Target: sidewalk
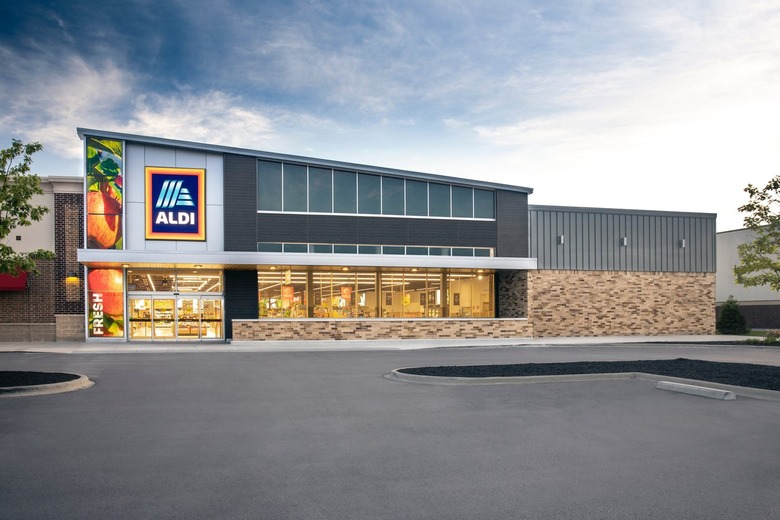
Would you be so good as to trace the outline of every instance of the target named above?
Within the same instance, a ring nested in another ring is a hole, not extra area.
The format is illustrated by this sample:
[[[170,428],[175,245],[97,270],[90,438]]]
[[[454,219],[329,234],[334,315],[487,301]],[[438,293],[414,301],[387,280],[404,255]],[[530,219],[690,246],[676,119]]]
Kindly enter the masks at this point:
[[[395,350],[409,350],[452,347],[488,347],[511,346],[539,347],[552,346],[590,346],[647,343],[700,343],[704,344],[741,342],[751,338],[746,336],[702,335],[671,335],[667,336],[611,336],[589,337],[533,338],[491,339],[487,338],[465,339],[385,340],[344,340],[290,341],[204,342],[85,342],[16,342],[0,343],[0,352],[25,352],[75,354],[151,352],[213,352],[336,351]]]

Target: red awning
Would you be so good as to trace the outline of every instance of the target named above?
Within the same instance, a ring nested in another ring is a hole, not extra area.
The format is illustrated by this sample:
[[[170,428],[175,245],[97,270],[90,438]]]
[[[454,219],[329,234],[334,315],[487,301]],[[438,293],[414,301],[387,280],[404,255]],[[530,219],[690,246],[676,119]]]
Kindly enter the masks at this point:
[[[26,272],[22,272],[16,276],[9,274],[0,274],[0,291],[22,291],[26,290],[28,273]]]

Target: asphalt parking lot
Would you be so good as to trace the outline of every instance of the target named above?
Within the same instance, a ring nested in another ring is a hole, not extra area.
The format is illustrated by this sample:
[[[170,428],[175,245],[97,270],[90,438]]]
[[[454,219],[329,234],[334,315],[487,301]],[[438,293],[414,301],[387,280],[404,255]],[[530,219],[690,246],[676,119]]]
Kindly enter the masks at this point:
[[[97,383],[92,388],[64,394],[0,399],[0,517],[12,519],[75,518],[300,519],[550,519],[762,519],[780,518],[780,402],[744,398],[722,401],[656,390],[651,382],[630,380],[509,385],[461,386],[402,383],[384,378],[391,369],[408,366],[601,360],[690,358],[780,365],[780,349],[695,345],[449,348],[395,351],[93,354],[0,353],[0,369],[69,371],[86,374]]]

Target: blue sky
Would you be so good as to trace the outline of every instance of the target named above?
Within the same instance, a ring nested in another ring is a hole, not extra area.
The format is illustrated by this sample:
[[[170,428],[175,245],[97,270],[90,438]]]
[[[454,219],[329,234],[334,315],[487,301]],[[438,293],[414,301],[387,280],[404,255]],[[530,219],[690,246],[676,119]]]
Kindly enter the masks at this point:
[[[72,1],[66,2],[2,2],[0,10],[0,145],[6,147],[12,137],[42,142],[45,148],[33,165],[39,175],[80,175],[82,147],[76,126],[244,147],[534,187],[530,203],[719,213],[718,230],[741,228],[742,220],[735,208],[745,202],[744,185],[763,184],[780,172],[780,1],[684,0],[543,1],[539,0],[317,1]]]

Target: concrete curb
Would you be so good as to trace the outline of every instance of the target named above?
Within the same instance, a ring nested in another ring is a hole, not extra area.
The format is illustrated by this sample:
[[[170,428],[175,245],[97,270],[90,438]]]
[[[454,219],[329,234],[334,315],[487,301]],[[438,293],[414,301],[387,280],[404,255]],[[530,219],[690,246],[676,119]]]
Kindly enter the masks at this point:
[[[471,378],[465,377],[445,377],[408,374],[399,372],[402,368],[392,370],[383,377],[393,381],[427,384],[452,385],[525,384],[624,380],[634,379],[655,382],[664,381],[687,385],[705,386],[705,387],[733,393],[741,396],[780,402],[780,391],[776,391],[716,383],[697,380],[664,376],[654,374],[635,372],[615,373],[581,374],[546,376],[492,377]]]
[[[658,381],[655,386],[658,389],[675,392],[722,400],[735,400],[736,396],[733,392],[714,388],[692,385],[666,381]]]
[[[73,380],[64,382],[47,384],[20,386],[0,388],[0,398],[5,397],[14,397],[38,395],[43,395],[69,392],[87,388],[93,386],[94,382],[84,375],[76,374],[80,376]]]

